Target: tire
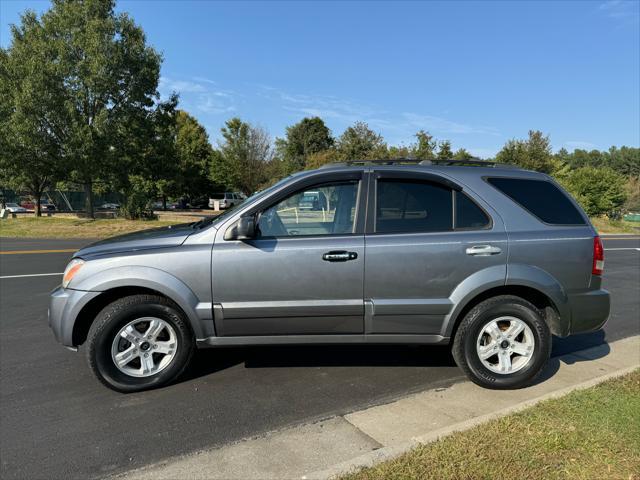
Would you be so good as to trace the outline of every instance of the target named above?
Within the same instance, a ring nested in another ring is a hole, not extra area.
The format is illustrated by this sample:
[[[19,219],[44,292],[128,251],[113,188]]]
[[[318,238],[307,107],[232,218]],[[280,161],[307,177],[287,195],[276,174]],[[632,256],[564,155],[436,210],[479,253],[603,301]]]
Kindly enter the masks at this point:
[[[485,388],[498,389],[515,389],[530,385],[542,370],[550,356],[552,341],[550,330],[544,319],[543,313],[531,303],[517,296],[506,295],[490,298],[480,303],[467,313],[460,324],[454,338],[452,352],[455,361],[471,381]],[[517,331],[522,328],[521,332],[513,338],[506,337]]]
[[[108,305],[98,314],[89,331],[87,345],[87,359],[91,369],[98,379],[109,388],[122,393],[136,392],[159,387],[169,384],[181,375],[187,367],[195,351],[195,340],[189,325],[183,314],[175,304],[165,297],[153,295],[134,295],[121,298]],[[120,367],[116,363],[116,359],[122,360]]]

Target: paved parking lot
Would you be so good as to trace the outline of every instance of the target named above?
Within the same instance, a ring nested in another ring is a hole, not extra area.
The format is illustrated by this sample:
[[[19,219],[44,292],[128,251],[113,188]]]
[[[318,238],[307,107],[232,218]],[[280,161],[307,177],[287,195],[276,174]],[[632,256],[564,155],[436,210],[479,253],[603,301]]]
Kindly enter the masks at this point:
[[[164,458],[226,443],[290,425],[345,413],[389,401],[412,392],[451,384],[464,379],[445,348],[374,346],[237,348],[199,352],[189,373],[177,384],[160,390],[129,395],[116,394],[95,381],[85,363],[84,352],[70,353],[55,342],[46,322],[48,292],[56,286],[72,250],[86,244],[87,240],[0,240],[0,431],[0,477],[10,478],[98,477],[154,462]],[[605,287],[612,292],[612,315],[603,332],[555,340],[554,356],[640,333],[640,237],[606,238]],[[34,253],[6,254],[18,250]]]

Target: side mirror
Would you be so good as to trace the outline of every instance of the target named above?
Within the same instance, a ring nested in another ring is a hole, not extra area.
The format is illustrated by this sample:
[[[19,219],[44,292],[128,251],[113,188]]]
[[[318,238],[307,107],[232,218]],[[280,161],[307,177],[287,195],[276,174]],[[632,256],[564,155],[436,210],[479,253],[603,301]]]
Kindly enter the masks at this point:
[[[235,224],[235,225],[228,229],[225,235],[225,240],[246,240],[255,238],[256,234],[255,216],[248,216],[246,217],[241,217]]]

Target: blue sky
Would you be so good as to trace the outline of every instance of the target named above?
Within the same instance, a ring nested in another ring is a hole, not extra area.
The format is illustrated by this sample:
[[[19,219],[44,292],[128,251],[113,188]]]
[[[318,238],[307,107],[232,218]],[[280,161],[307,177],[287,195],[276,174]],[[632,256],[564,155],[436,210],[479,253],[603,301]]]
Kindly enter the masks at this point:
[[[529,129],[539,129],[550,135],[554,148],[607,148],[612,145],[640,146],[640,1],[496,2],[311,2],[130,1],[120,0],[116,9],[129,12],[147,33],[149,43],[164,54],[160,91],[164,96],[174,89],[181,95],[181,106],[199,119],[216,142],[223,122],[234,115],[266,128],[272,136],[283,136],[285,127],[309,115],[321,115],[336,136],[356,120],[366,121],[390,143],[410,143],[416,130],[426,129],[438,138],[452,140],[454,148],[464,147],[482,157],[492,156],[509,138],[525,138]],[[0,44],[5,48],[10,42],[9,27],[27,7],[40,12],[50,6],[48,1],[0,0]]]

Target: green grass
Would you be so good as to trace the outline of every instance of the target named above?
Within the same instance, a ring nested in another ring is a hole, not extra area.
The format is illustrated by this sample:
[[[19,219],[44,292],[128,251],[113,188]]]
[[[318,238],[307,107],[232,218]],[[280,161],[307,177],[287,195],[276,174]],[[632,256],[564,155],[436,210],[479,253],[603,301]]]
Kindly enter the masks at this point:
[[[577,391],[559,399],[549,400],[524,411],[444,438],[434,443],[421,446],[396,459],[340,477],[343,480],[394,479],[488,479],[640,479],[640,369],[633,373],[586,390]]]
[[[0,237],[64,238],[104,238],[120,234],[181,223],[188,223],[199,219],[198,217],[184,216],[163,216],[161,220],[144,221],[140,220],[136,221],[121,219],[82,219],[70,216],[58,216],[37,218],[32,216],[4,219],[0,220]]]
[[[592,217],[591,221],[596,229],[600,233],[636,233],[640,234],[640,222],[632,222],[624,220],[614,220],[604,217]]]

